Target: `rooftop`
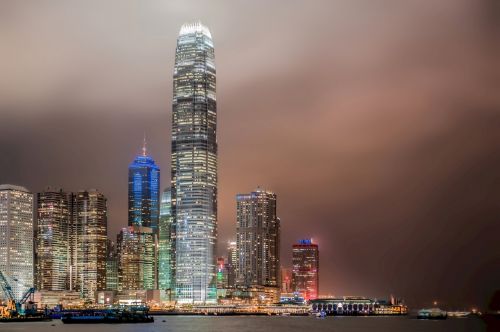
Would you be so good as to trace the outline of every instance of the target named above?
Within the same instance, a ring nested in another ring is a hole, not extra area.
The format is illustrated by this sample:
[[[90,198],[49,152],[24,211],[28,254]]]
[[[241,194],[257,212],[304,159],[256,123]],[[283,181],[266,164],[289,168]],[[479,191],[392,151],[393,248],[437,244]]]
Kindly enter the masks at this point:
[[[0,190],[13,190],[25,192],[30,192],[29,190],[25,188],[25,187],[8,184],[2,184],[4,185],[0,185]]]
[[[208,28],[199,21],[197,22],[191,23],[187,23],[183,24],[180,30],[179,35],[182,35],[196,33],[202,33],[210,38],[212,38],[211,34]]]

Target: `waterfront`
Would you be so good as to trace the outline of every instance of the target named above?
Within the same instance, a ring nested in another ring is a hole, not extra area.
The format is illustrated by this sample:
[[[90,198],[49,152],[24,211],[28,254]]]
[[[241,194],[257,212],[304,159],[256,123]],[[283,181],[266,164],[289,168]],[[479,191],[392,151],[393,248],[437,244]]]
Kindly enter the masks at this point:
[[[244,317],[240,316],[222,317],[182,316],[156,316],[154,324],[145,324],[95,325],[91,326],[85,325],[71,325],[71,332],[87,331],[91,328],[93,332],[130,332],[134,331],[145,332],[159,332],[180,331],[184,332],[199,331],[208,332],[212,331],[237,332],[264,331],[282,332],[295,331],[320,331],[353,332],[363,331],[378,332],[397,332],[401,331],[412,332],[428,331],[437,332],[487,331],[484,322],[478,318],[452,319],[441,321],[423,321],[407,317],[328,317],[324,319],[318,319],[311,317],[282,317],[278,316],[266,317]],[[0,325],[0,331],[5,332],[21,332],[25,331],[52,332],[67,331],[68,327],[58,320],[53,320],[52,322],[6,323]]]

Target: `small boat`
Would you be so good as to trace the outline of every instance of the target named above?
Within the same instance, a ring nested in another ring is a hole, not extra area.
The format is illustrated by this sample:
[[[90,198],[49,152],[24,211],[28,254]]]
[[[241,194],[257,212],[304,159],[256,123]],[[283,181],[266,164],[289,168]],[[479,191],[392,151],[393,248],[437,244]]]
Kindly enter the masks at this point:
[[[148,314],[148,310],[128,310],[111,309],[107,310],[86,310],[78,312],[74,312],[66,313],[61,317],[61,321],[65,324],[88,324],[111,323],[150,323],[154,322],[154,318]]]
[[[437,320],[442,319],[446,319],[447,317],[447,312],[442,310],[438,308],[432,308],[428,309],[422,309],[418,311],[418,314],[417,318],[420,319],[435,319]]]

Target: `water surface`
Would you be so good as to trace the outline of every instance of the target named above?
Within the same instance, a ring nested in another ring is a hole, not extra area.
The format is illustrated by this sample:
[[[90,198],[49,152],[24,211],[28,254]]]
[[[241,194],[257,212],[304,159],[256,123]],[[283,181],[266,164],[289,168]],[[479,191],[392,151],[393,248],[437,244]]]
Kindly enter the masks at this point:
[[[256,332],[260,331],[281,332],[297,331],[306,332],[326,331],[345,332],[359,332],[363,331],[376,332],[418,332],[422,331],[439,332],[486,331],[486,327],[482,320],[475,318],[448,319],[441,321],[426,321],[413,319],[409,317],[328,317],[324,319],[317,319],[313,317],[281,317],[277,316],[267,317],[227,316],[212,317],[198,316],[155,316],[155,322],[147,324],[122,324],[66,325],[57,319],[49,322],[11,323],[0,323],[0,332],[7,332],[64,332],[168,332],[172,331],[187,332],[195,331],[212,332]]]

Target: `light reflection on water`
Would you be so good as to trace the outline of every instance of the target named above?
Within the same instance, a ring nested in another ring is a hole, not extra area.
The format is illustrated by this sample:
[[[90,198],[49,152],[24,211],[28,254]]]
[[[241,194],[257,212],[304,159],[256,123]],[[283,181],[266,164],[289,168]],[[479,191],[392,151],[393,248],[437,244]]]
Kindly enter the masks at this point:
[[[177,331],[187,332],[196,331],[211,332],[256,332],[260,331],[283,332],[295,331],[308,332],[324,331],[347,332],[359,332],[363,331],[376,332],[396,332],[400,331],[411,332],[436,332],[487,331],[484,324],[479,318],[450,319],[442,321],[424,321],[413,319],[409,317],[329,317],[325,319],[318,319],[311,317],[250,317],[232,316],[228,317],[182,316],[155,316],[155,322],[151,324],[124,324],[64,325],[58,319],[50,322],[12,323],[0,323],[0,332],[24,332],[63,332],[161,332]]]

